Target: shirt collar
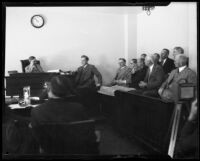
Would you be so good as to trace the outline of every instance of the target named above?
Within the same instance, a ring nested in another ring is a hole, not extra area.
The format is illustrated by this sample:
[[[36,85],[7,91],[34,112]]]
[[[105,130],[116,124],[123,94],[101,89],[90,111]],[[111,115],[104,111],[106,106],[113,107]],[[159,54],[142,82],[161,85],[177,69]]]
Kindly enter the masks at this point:
[[[185,66],[179,67],[179,73],[183,71],[186,67],[186,64]]]
[[[126,67],[127,66],[124,66],[119,69],[122,69]]]
[[[152,71],[154,64],[153,64],[149,67],[150,69],[150,71]]]
[[[87,64],[82,67],[85,68],[86,68],[88,64]]]
[[[167,58],[166,57],[163,61],[163,64],[166,62]]]

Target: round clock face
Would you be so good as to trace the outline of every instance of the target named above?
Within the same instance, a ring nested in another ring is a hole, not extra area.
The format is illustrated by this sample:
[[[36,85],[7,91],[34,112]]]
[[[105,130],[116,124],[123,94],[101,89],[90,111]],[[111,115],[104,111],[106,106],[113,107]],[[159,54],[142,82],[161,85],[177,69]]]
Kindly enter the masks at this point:
[[[34,15],[31,19],[31,23],[34,27],[39,28],[41,28],[44,24],[44,18],[40,15]]]

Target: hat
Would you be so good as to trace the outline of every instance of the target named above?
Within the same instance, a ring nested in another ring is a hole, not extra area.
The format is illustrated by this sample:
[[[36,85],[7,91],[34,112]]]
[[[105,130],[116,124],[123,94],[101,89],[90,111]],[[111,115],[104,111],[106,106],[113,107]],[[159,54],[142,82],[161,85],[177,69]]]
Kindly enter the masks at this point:
[[[52,78],[50,82],[50,86],[52,93],[56,95],[56,96],[63,97],[69,95],[71,95],[73,93],[73,89],[71,81],[66,76],[58,75],[60,76],[56,76]]]

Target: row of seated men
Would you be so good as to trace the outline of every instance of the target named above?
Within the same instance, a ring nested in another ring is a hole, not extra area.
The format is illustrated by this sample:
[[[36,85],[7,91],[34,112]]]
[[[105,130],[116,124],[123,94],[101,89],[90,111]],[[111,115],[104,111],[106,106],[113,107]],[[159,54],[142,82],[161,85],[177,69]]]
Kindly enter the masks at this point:
[[[112,81],[109,85],[111,86],[116,85],[132,87],[136,89],[136,93],[140,93],[146,95],[160,97],[167,101],[177,101],[178,85],[180,83],[192,83],[196,85],[197,80],[196,73],[188,67],[188,57],[184,53],[183,48],[179,47],[174,47],[173,54],[174,60],[169,58],[169,53],[170,53],[168,49],[162,49],[161,54],[155,53],[149,56],[142,54],[140,59],[132,59],[129,66],[126,65],[126,60],[123,58],[119,58],[119,68],[117,71],[115,76]],[[87,56],[83,55],[81,58],[81,65],[76,72],[72,72],[75,76],[75,85],[79,91],[79,93],[84,93],[90,90],[94,91],[100,88],[102,84],[102,75],[95,66],[88,63],[89,59]],[[41,72],[43,71],[40,65],[36,64],[34,66],[35,58],[30,56],[30,65],[26,67],[26,72]],[[97,77],[98,82],[99,83],[95,84],[94,75]]]

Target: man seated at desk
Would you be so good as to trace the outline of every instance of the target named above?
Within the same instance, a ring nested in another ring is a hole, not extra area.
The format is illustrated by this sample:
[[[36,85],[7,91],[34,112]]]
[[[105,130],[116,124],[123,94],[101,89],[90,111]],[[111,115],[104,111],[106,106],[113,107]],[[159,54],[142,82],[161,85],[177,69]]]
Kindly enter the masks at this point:
[[[116,73],[116,74],[112,82],[111,83],[112,87],[114,85],[126,86],[130,86],[129,85],[131,82],[131,73],[132,69],[126,66],[126,60],[123,58],[119,58],[119,66],[120,66]]]
[[[29,65],[25,67],[25,72],[28,73],[36,73],[43,72],[43,70],[41,66],[40,67],[40,63],[39,65],[35,57],[34,56],[30,56],[29,59],[30,64]]]
[[[145,63],[148,68],[144,81],[142,81],[139,83],[139,87],[143,90],[141,90],[142,94],[152,96],[158,96],[158,92],[157,92],[162,83],[164,79],[164,72],[161,66],[157,64],[157,60],[153,59],[156,58],[152,55],[153,56],[147,56],[145,60]]]

